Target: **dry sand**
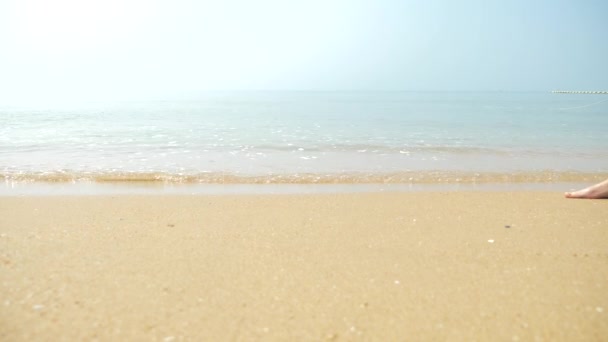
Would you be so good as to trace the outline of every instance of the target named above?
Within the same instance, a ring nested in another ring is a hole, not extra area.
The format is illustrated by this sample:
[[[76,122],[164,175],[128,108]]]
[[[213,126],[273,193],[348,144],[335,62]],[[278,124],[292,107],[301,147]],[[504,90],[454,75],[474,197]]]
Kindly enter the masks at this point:
[[[472,192],[363,194],[174,196],[0,197],[0,341],[152,340],[167,341],[280,340],[495,340],[608,340],[608,200],[566,200],[558,193],[526,192]]]

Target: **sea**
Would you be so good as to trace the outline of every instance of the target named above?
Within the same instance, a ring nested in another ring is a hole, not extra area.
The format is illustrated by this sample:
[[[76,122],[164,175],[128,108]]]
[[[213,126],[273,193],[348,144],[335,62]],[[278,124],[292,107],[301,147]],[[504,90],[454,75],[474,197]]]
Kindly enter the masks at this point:
[[[580,182],[600,179],[608,174],[608,94],[557,94],[549,92],[477,92],[297,91],[243,91],[239,92],[206,92],[190,98],[176,100],[106,101],[59,104],[0,105],[0,179],[7,185],[26,183],[56,183],[149,182],[163,184],[390,184],[508,182]]]

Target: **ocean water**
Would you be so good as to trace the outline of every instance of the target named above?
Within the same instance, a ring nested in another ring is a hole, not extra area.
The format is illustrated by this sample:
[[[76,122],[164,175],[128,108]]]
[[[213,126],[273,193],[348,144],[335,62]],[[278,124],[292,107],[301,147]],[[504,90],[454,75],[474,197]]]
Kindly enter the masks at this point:
[[[259,92],[217,92],[204,94],[194,99],[170,101],[104,102],[47,106],[36,105],[0,107],[0,178],[6,181],[58,181],[151,180],[180,183],[359,183],[449,181],[469,181],[477,179],[533,181],[580,180],[590,174],[608,174],[608,95],[579,95],[536,92]]]

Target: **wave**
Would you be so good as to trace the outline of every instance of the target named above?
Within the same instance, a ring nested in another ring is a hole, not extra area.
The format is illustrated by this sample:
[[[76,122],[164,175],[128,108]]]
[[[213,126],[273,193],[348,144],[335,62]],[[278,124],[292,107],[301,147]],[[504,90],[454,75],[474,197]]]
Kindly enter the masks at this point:
[[[0,174],[0,180],[7,182],[25,182],[68,183],[85,182],[108,183],[156,183],[179,184],[435,184],[515,183],[581,182],[597,182],[608,178],[608,173],[592,172],[555,171],[546,170],[544,171],[516,172],[506,173],[490,172],[430,171],[409,171],[385,173],[296,173],[251,175],[217,172],[190,174],[147,172],[110,172],[88,173],[64,171],[51,172],[13,173],[6,173]]]

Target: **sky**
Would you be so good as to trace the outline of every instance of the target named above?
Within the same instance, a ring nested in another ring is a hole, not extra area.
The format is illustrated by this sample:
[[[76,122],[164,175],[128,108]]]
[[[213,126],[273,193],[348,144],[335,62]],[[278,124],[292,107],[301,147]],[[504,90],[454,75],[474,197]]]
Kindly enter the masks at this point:
[[[0,102],[80,97],[89,99],[172,98],[210,90],[325,90],[486,91],[548,91],[556,89],[581,90],[608,90],[608,1],[520,0],[503,1],[453,0],[254,0],[0,0]]]

